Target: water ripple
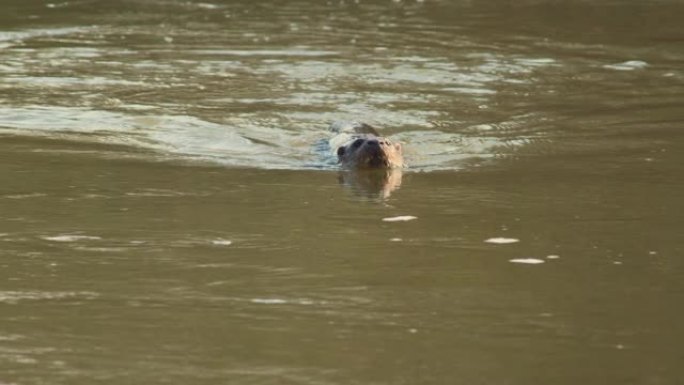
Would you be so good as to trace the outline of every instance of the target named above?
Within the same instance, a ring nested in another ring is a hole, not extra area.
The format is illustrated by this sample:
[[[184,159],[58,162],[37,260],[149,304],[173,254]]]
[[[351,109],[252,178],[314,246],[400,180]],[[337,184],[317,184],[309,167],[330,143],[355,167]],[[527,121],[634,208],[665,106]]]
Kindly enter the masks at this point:
[[[165,0],[136,5],[125,21],[115,8],[103,8],[102,20],[109,22],[94,26],[85,21],[76,26],[0,31],[3,59],[0,69],[0,88],[9,102],[0,107],[0,131],[13,135],[35,135],[79,141],[112,143],[146,149],[181,159],[194,159],[241,167],[301,169],[334,167],[334,163],[316,151],[316,144],[327,136],[326,127],[333,120],[363,120],[379,127],[382,133],[403,141],[411,169],[426,171],[463,168],[473,163],[512,153],[552,129],[553,121],[542,109],[568,86],[558,81],[571,76],[569,64],[604,72],[593,75],[592,84],[611,75],[605,69],[628,71],[647,67],[644,60],[610,60],[603,57],[598,63],[570,62],[557,54],[565,50],[576,56],[577,44],[512,35],[509,42],[494,40],[483,41],[464,24],[443,23],[432,11],[450,7],[445,3],[428,4],[399,2],[384,6],[377,4],[316,4],[288,3],[260,13],[243,4],[196,3]],[[64,12],[83,6],[79,3],[66,2],[51,11]],[[159,11],[171,7],[180,11],[160,23]],[[593,56],[601,53],[605,46],[591,46]],[[304,15],[319,12],[322,18],[314,20]]]

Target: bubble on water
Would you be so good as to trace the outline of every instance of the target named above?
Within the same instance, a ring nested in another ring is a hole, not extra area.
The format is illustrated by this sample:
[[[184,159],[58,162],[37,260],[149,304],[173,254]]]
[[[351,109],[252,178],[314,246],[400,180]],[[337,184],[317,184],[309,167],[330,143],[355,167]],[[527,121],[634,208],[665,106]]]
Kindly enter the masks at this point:
[[[402,242],[403,240],[404,239],[400,238],[396,237],[398,238],[391,238],[390,241],[393,242]]]
[[[417,217],[408,215],[404,215],[406,216],[402,216],[388,217],[381,219],[386,222],[402,222],[409,221],[417,219]]]
[[[558,255],[549,255],[545,258],[550,259],[558,259],[561,257]]]
[[[545,261],[541,259],[531,258],[519,258],[515,259],[512,259],[508,261],[512,263],[529,264],[540,264],[545,263]]]
[[[490,238],[485,240],[484,242],[486,243],[499,244],[507,244],[516,243],[520,241],[520,240],[515,238],[497,237],[493,237],[495,238]]]

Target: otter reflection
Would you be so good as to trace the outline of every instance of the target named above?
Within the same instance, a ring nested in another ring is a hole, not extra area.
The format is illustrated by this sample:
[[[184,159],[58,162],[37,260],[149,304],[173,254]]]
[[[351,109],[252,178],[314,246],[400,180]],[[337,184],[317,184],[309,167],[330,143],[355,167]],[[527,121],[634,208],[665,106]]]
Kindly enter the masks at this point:
[[[392,192],[396,191],[401,186],[402,178],[402,173],[401,169],[360,169],[358,170],[344,170],[339,172],[338,176],[338,180],[341,185],[351,190],[353,194],[359,197],[367,199],[379,199],[383,200],[389,198]]]

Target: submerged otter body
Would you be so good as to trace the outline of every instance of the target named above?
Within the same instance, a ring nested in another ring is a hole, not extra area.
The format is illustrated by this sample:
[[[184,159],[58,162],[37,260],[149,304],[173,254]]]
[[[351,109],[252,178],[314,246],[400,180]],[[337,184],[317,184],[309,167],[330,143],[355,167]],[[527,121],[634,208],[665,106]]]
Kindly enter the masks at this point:
[[[335,152],[342,167],[350,169],[387,169],[402,168],[404,165],[402,153],[402,148],[400,143],[394,143],[388,139],[380,136],[373,127],[367,124],[358,122],[336,122],[330,125],[330,130],[337,134],[329,141],[330,146]]]

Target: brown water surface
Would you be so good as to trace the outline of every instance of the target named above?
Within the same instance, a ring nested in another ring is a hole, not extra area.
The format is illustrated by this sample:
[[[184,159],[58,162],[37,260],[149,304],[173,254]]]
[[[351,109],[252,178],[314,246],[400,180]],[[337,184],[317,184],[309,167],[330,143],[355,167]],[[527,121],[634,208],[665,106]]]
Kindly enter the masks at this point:
[[[0,21],[0,384],[678,384],[683,377],[684,297],[684,86],[683,3],[675,1],[279,1],[71,1],[3,0]],[[390,173],[341,173],[325,145],[330,121],[365,120],[405,145],[408,168]]]

